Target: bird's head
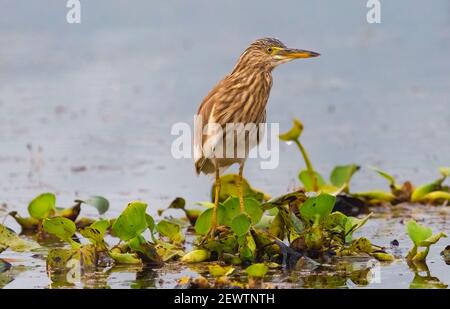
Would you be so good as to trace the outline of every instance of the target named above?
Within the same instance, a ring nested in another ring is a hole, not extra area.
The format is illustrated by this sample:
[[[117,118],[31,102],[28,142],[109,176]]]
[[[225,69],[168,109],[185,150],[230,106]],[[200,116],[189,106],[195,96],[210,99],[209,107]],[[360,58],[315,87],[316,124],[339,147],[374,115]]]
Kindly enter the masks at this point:
[[[296,59],[316,57],[321,54],[306,50],[290,48],[286,47],[282,42],[274,38],[263,38],[255,41],[243,52],[239,60],[238,66],[240,64],[249,67],[249,66],[262,67],[271,70],[280,64],[288,62]]]

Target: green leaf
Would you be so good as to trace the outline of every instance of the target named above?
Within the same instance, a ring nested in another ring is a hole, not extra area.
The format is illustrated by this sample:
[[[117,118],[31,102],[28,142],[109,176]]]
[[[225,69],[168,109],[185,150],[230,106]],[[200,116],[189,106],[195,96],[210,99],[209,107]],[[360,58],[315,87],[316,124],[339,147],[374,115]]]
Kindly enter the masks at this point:
[[[107,230],[110,226],[110,221],[105,219],[101,219],[93,223],[90,227],[95,229],[97,230],[104,236]]]
[[[349,164],[351,165],[336,166],[331,173],[330,178],[331,183],[337,187],[340,187],[344,185],[348,188],[349,184],[350,181],[355,172],[359,170],[361,168],[360,167],[354,164]]]
[[[445,238],[448,236],[444,233],[442,232],[438,232],[440,233],[435,234],[420,242],[419,246],[424,247],[428,247],[436,243],[441,239],[439,238]]]
[[[156,227],[154,219],[151,215],[147,214],[145,216],[147,225],[151,235],[153,241],[156,242],[155,235],[154,235]]]
[[[216,278],[220,278],[221,277],[230,275],[235,269],[234,267],[230,266],[223,266],[216,264],[212,265],[210,265],[208,266],[208,270],[211,275]]]
[[[95,271],[97,256],[94,245],[87,244],[76,248],[66,249],[65,248],[51,249],[48,254],[46,261],[47,263],[47,270],[51,280],[55,283],[61,283],[70,278],[70,282],[72,283],[81,279],[79,276],[82,274]],[[78,266],[80,267],[77,271],[74,267]]]
[[[104,214],[109,208],[109,201],[105,198],[101,196],[93,196],[88,199],[84,201],[83,202],[88,205],[91,206],[95,207],[98,211],[100,215]]]
[[[259,202],[253,198],[244,198],[244,207],[245,211],[250,217],[253,225],[257,224],[261,219],[263,212]],[[222,204],[226,214],[224,224],[230,226],[232,219],[241,213],[240,209],[240,205],[239,198],[235,197],[230,197]]]
[[[412,260],[414,263],[421,262],[425,262],[426,260],[426,258],[429,252],[429,247],[426,247],[426,249],[422,251],[419,251],[413,256]],[[409,254],[408,255],[409,257]]]
[[[109,220],[107,220],[103,219],[95,222],[89,226],[85,228],[80,230],[80,234],[86,238],[87,238],[99,249],[106,249],[106,244],[105,246],[104,240],[105,234],[110,225],[110,224]]]
[[[150,243],[141,235],[138,236],[128,241],[128,245],[133,251],[137,252],[140,258],[148,264],[159,265],[161,265],[163,261],[162,260],[153,244]]]
[[[391,188],[392,187],[396,187],[396,180],[393,176],[386,172],[375,167],[372,167],[373,170],[381,176],[387,180]]]
[[[17,223],[21,226],[23,232],[24,231],[36,231],[42,223],[39,220],[32,217],[22,217],[15,211],[11,211],[13,212],[9,212],[9,215],[15,219]]]
[[[166,209],[159,209],[158,211],[158,215],[161,216],[164,212],[165,210],[170,209],[179,209],[184,211],[185,213],[186,211],[185,207],[186,203],[185,199],[181,198],[182,197],[178,197],[174,199]]]
[[[50,216],[57,209],[55,208],[56,202],[56,198],[54,194],[52,193],[43,193],[31,201],[28,207],[28,210],[31,216],[36,219],[41,220]]]
[[[208,250],[202,249],[197,249],[199,250],[194,250],[188,253],[181,258],[181,261],[187,263],[196,263],[205,261],[209,259],[210,257],[210,253]]]
[[[51,216],[64,217],[70,220],[75,221],[78,217],[79,214],[81,210],[81,201],[75,201],[76,203],[75,205],[69,208],[62,208],[56,207],[56,212],[52,213]]]
[[[241,265],[242,263],[242,261],[239,256],[234,255],[229,253],[224,253],[222,257],[225,263],[233,265]]]
[[[253,264],[246,269],[247,274],[251,277],[258,278],[263,278],[267,273],[269,269],[264,263],[255,263],[257,264]]]
[[[442,176],[446,178],[449,177],[450,177],[450,167],[440,167],[439,170]]]
[[[248,233],[238,237],[238,243],[240,244],[239,251],[240,258],[244,261],[252,261],[255,259],[256,249],[256,244],[254,239],[251,234]]]
[[[275,208],[293,203],[300,203],[304,202],[307,198],[304,191],[303,190],[299,190],[297,191],[291,192],[281,196],[274,198],[273,198],[266,202],[261,205],[262,210],[270,210]]]
[[[369,239],[368,239],[364,237],[360,237],[360,238],[353,240],[350,246],[350,250],[354,252],[360,253],[362,252],[367,253],[371,253],[372,251],[372,245]]]
[[[3,250],[9,247],[11,250],[19,252],[34,250],[40,246],[37,243],[23,239],[11,230],[4,225],[0,224],[0,248],[3,248]]]
[[[180,197],[176,197],[171,203],[168,208],[173,209],[185,209],[186,202],[185,199],[184,199]]]
[[[304,127],[302,123],[299,119],[293,119],[293,124],[292,128],[288,131],[279,135],[279,138],[284,141],[297,141],[300,136],[302,132]]]
[[[46,218],[43,222],[43,230],[48,233],[52,234],[63,240],[67,241],[74,235],[76,231],[76,227],[74,222],[66,218],[62,217],[56,217],[52,218]]]
[[[368,215],[361,219],[353,217],[347,217],[347,219],[345,223],[345,228],[346,242],[351,241],[353,233],[364,225],[372,215],[372,213],[369,213]]]
[[[346,215],[338,211],[336,211],[327,216],[324,221],[324,225],[326,229],[330,230],[338,228],[343,231],[345,231],[346,221],[347,223],[348,218]]]
[[[43,230],[48,233],[52,234],[56,236],[64,241],[68,242],[74,247],[79,247],[80,245],[72,240],[72,236],[76,233],[76,226],[74,222],[66,218],[62,217],[55,217],[53,218],[48,218],[44,219],[43,224]]]
[[[180,249],[178,245],[176,245],[169,243],[160,241],[155,245],[158,254],[164,262],[176,258],[181,257],[185,255],[184,251]]]
[[[96,222],[96,220],[92,218],[83,217],[78,219],[77,219],[75,223],[78,229],[81,229],[87,227]],[[110,219],[108,221],[110,225],[111,226],[115,219]]]
[[[202,212],[201,210],[197,209],[185,209],[185,214],[191,225],[191,226],[195,226],[195,223],[197,219]]]
[[[322,248],[323,246],[323,234],[324,234],[320,226],[321,225],[316,225],[314,224],[309,232],[305,236],[305,243],[308,249],[313,250],[318,250]]]
[[[245,245],[239,248],[239,257],[244,261],[252,261],[254,257],[252,252],[248,246]]]
[[[301,205],[299,209],[301,218],[305,221],[312,223],[318,218],[319,221],[323,220],[327,216],[332,212],[336,199],[336,197],[325,193],[322,193],[316,197],[312,197],[308,199]]]
[[[314,191],[313,185],[313,181],[311,175],[311,173],[307,170],[301,170],[298,176],[299,178],[306,190],[307,191]],[[313,173],[316,178],[319,189],[324,186],[326,185],[326,183],[324,179],[318,172],[314,171],[313,172]]]
[[[150,231],[153,232],[155,229],[155,223],[154,219],[151,215],[147,214],[145,216],[147,225]]]
[[[147,207],[147,203],[136,201],[128,204],[127,208],[123,211],[121,215],[116,219],[112,227],[112,231],[115,236],[119,237],[122,241],[127,241],[141,234],[147,227],[147,217],[145,212]]]
[[[450,265],[450,245],[447,245],[440,254],[443,258],[446,264],[449,265]]]
[[[360,198],[369,201],[392,202],[391,201],[395,200],[395,196],[390,192],[374,190],[375,191],[359,192],[350,194],[354,197]]]
[[[303,232],[305,228],[304,224],[303,223],[294,213],[290,212],[289,215],[289,217],[292,223],[292,227],[293,226],[296,233],[299,234]]]
[[[269,228],[269,232],[274,236],[283,240],[285,231],[285,226],[281,212],[279,212],[275,217],[271,224]]]
[[[232,230],[238,237],[246,235],[249,231],[251,226],[251,220],[247,214],[242,213],[233,218],[233,219],[231,223],[231,228]]]
[[[413,242],[415,246],[420,246],[421,243],[428,238],[432,236],[432,229],[424,226],[425,225],[418,224],[415,220],[411,220],[407,222],[406,226],[407,232],[410,238]]]
[[[211,223],[213,211],[213,208],[208,208],[208,209],[201,213],[199,217],[197,219],[195,225],[195,230],[197,234],[202,235],[206,235],[209,231],[211,227]],[[219,225],[224,224],[225,224],[226,212],[223,205],[219,205],[217,209],[217,220]]]
[[[240,208],[239,198],[237,197],[229,197],[223,204],[223,208],[225,211],[224,225],[230,226],[232,219],[241,213]]]
[[[46,264],[47,270],[51,273],[63,272],[67,269],[67,264],[71,259],[78,261],[80,260],[80,253],[78,249],[70,248],[71,249],[63,248],[53,248],[49,250],[46,260]]]
[[[346,190],[348,191],[348,189],[345,185],[340,187],[337,187],[333,185],[328,184],[324,184],[326,185],[321,186],[317,192],[320,193],[327,193],[336,196]]]
[[[411,195],[411,202],[415,203],[418,202],[422,201],[426,195],[434,191],[440,190],[439,189],[444,179],[442,178],[431,183],[420,186],[414,189],[414,190]]]
[[[450,201],[450,192],[442,191],[435,191],[429,193],[424,196],[423,197],[421,200],[434,203],[441,201]]]
[[[219,201],[223,203],[231,196],[235,197],[239,197],[238,187],[239,179],[239,175],[233,174],[227,174],[220,177],[221,187],[219,197]],[[248,181],[244,177],[242,186],[243,192],[244,197],[252,197],[259,201],[268,200],[270,197],[263,192],[258,190],[251,187]],[[214,201],[215,191],[215,183],[211,190],[211,200]]]
[[[395,257],[392,255],[388,253],[384,252],[371,252],[370,255],[380,261],[385,262],[390,262],[395,260]]]
[[[80,263],[82,267],[82,269],[90,269],[92,272],[95,269],[97,261],[97,253],[96,248],[94,245],[90,244],[86,244],[79,247],[80,259]]]
[[[224,252],[230,253],[234,253],[236,252],[237,244],[237,240],[236,236],[232,233],[228,233],[227,235],[223,235],[220,239],[212,239],[210,238],[206,240],[203,244],[203,248],[207,249],[212,252],[216,252],[220,255]]]
[[[214,207],[214,203],[212,202],[202,201],[200,202],[196,202],[195,205],[197,205],[207,208],[212,208]]]
[[[169,238],[171,242],[176,243],[180,243],[184,241],[184,236],[179,225],[165,220],[159,222],[156,226],[158,232],[162,235]]]
[[[109,252],[110,257],[113,258],[116,263],[121,264],[142,264],[142,260],[138,257],[136,253],[126,253],[112,252],[113,251]]]
[[[196,235],[197,234],[202,235],[206,235],[209,231],[211,227],[211,223],[213,210],[210,208],[206,210],[201,214],[200,215],[196,221],[195,226]]]

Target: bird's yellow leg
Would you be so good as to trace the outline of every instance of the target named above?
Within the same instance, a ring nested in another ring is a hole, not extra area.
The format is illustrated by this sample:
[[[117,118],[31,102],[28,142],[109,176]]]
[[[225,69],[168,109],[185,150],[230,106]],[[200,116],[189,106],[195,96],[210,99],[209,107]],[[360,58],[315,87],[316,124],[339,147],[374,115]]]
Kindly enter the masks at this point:
[[[243,175],[244,163],[242,162],[239,166],[239,180],[237,186],[238,184],[238,191],[240,207],[240,211],[243,212],[244,212],[245,208],[244,207],[244,201],[243,182]]]
[[[214,237],[216,226],[217,228],[217,211],[219,204],[219,198],[221,186],[219,171],[219,167],[216,167],[215,174],[215,192],[214,205],[212,217],[211,222],[211,226],[210,233],[209,231],[210,236]]]

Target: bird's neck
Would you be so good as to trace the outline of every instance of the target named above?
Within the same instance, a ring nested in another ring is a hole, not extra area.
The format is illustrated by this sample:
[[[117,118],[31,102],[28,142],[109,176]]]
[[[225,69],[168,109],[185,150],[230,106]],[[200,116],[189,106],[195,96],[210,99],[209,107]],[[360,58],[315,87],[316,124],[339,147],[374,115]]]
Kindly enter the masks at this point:
[[[272,83],[272,72],[273,68],[260,65],[249,66],[248,64],[244,64],[238,63],[234,69],[228,77],[233,80],[246,83],[245,82],[253,83],[256,79],[260,84],[264,84],[266,86],[271,87]]]
[[[245,112],[248,117],[244,119],[238,118],[233,120],[234,122],[251,123],[259,123],[263,120],[265,113],[264,111],[269,97],[272,84],[272,77],[271,70],[267,70],[260,68],[255,68],[249,69],[248,67],[242,70],[236,69],[227,77],[227,84],[233,86],[229,93],[234,98],[239,98],[237,106]]]
[[[247,59],[241,59],[236,65],[230,75],[246,75],[254,73],[268,75],[270,76],[272,71],[274,67],[269,64],[265,63],[256,63],[258,62],[253,63],[253,62]]]

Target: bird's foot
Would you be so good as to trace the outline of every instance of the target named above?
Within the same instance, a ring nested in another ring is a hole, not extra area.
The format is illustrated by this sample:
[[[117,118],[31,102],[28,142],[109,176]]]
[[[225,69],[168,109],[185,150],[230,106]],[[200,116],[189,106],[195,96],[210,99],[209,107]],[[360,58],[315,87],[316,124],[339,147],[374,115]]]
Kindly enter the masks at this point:
[[[215,226],[211,226],[211,227],[207,234],[204,235],[200,242],[200,245],[202,245],[208,241],[214,239],[216,237],[217,227]]]

